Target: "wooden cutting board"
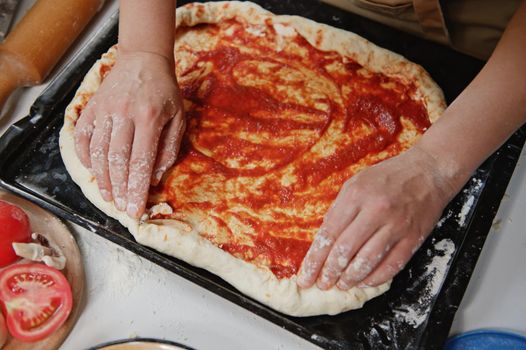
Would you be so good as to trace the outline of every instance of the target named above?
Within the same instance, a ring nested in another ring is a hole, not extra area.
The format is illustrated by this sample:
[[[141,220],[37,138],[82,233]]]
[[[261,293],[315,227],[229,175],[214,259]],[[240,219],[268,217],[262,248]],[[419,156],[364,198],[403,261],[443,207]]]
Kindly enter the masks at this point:
[[[53,350],[58,349],[72,329],[78,318],[83,305],[84,294],[84,273],[80,251],[74,238],[66,226],[57,218],[45,210],[30,202],[0,189],[0,199],[14,204],[22,208],[29,216],[32,232],[37,232],[46,234],[59,245],[66,258],[66,267],[62,271],[71,285],[73,300],[73,307],[71,313],[63,326],[47,338],[38,342],[28,343],[21,342],[11,337],[7,341],[2,350]]]

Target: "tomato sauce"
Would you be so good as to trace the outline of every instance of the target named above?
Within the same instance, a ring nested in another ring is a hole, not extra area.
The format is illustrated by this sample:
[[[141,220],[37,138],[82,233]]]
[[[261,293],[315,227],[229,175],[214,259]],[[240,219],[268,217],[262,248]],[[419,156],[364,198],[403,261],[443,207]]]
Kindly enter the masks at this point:
[[[291,45],[278,50],[275,29],[267,23],[264,36],[255,38],[234,20],[210,26],[221,37],[213,50],[197,52],[195,62],[178,77],[184,98],[193,104],[187,111],[188,127],[177,164],[171,169],[161,185],[151,190],[150,206],[160,197],[171,205],[175,212],[200,212],[205,217],[222,218],[213,222],[218,232],[203,232],[202,236],[236,257],[266,266],[279,278],[287,278],[296,274],[327,209],[345,180],[353,175],[352,166],[369,155],[389,150],[391,156],[400,152],[408,146],[399,144],[398,137],[402,129],[401,116],[410,121],[421,134],[429,127],[430,123],[424,103],[414,98],[416,89],[415,85],[378,73],[368,72],[359,64],[334,52],[324,52],[313,47],[299,35],[285,38]],[[328,151],[329,146],[320,146],[330,131],[342,137],[336,153]],[[196,74],[210,64],[214,68],[206,75]],[[233,34],[227,36],[226,28],[234,28]],[[327,90],[314,86],[322,81]],[[353,136],[361,128],[368,132]],[[184,79],[190,75],[198,78]],[[242,227],[248,232],[238,232]]]

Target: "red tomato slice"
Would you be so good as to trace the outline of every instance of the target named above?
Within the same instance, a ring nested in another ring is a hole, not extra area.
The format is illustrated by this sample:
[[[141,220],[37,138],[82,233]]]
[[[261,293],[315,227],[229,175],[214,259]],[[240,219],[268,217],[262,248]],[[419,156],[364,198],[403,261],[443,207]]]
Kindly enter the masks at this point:
[[[71,288],[66,278],[60,271],[42,264],[15,264],[0,271],[0,300],[6,317],[8,329],[12,336],[22,341],[31,342],[40,340],[51,334],[65,322],[72,309],[72,297]]]
[[[10,203],[0,200],[0,267],[7,266],[20,258],[15,253],[12,247],[12,242],[29,242],[31,231],[28,217],[24,211],[18,207]]]

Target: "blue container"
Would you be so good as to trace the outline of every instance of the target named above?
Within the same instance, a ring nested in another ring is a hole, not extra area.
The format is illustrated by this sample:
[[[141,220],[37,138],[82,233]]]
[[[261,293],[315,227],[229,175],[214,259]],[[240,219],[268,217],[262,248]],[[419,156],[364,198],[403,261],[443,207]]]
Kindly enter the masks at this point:
[[[482,329],[466,332],[449,338],[445,345],[444,350],[526,350],[526,337],[519,334],[507,331],[488,329]]]

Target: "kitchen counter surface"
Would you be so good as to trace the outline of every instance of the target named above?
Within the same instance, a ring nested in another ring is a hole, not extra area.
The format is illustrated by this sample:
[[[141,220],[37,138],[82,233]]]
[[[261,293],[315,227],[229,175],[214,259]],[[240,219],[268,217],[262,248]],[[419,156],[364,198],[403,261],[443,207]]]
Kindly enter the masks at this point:
[[[163,338],[182,343],[198,349],[246,349],[249,343],[251,349],[317,349],[314,345],[230,302],[76,225],[68,225],[77,239],[84,259],[86,274],[87,297],[84,309],[75,327],[61,349],[74,350],[82,349],[107,341],[137,336]],[[523,152],[478,262],[463,300],[457,313],[450,334],[486,327],[509,329],[526,335],[526,279],[522,270],[526,265],[526,214],[526,166]],[[10,99],[2,112],[4,117],[0,119],[0,135],[12,123],[28,114],[29,108],[44,88],[45,84],[38,87],[19,89]],[[117,0],[108,0],[101,12],[51,75],[57,72],[105,19],[117,9]],[[32,4],[33,0],[23,0],[17,14],[18,20]]]

